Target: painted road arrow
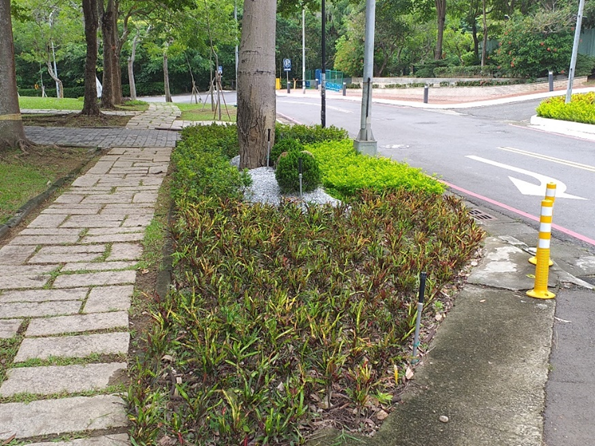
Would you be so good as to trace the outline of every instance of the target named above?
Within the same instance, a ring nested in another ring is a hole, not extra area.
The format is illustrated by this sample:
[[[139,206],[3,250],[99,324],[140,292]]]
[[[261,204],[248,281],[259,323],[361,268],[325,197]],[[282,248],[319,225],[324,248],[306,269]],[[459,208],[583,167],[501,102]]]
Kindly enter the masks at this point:
[[[551,182],[556,183],[556,198],[566,198],[571,199],[586,200],[585,198],[565,193],[567,186],[562,182],[556,179],[543,175],[505,164],[472,155],[468,155],[467,158],[515,172],[536,178],[541,183],[538,185],[516,178],[510,176],[508,177],[523,195],[540,196],[544,196],[547,183]]]

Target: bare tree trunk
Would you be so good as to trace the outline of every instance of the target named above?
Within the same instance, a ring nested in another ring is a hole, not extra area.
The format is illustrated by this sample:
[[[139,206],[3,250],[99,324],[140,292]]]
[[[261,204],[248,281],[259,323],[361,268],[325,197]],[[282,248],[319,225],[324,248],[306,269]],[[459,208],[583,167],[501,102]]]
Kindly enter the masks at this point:
[[[168,102],[173,102],[171,97],[169,81],[168,58],[168,51],[169,43],[165,42],[165,48],[163,54],[163,63],[164,79],[165,101]]]
[[[443,36],[444,32],[446,13],[446,0],[435,0],[436,5],[437,23],[438,30],[437,35],[437,40],[435,52],[435,60],[439,60],[442,59]]]
[[[10,0],[0,0],[0,93],[0,136],[0,150],[29,144],[25,136],[23,123],[21,117],[17,89],[11,16]]]
[[[137,98],[135,83],[134,74],[134,64],[136,51],[136,47],[139,39],[140,31],[136,30],[138,31],[133,39],[132,44],[131,54],[128,59],[128,73],[130,92],[130,96],[131,100],[136,100]]]
[[[488,34],[487,23],[486,0],[482,0],[482,11],[483,33],[482,51],[481,58],[481,67],[485,66],[487,51]]]
[[[240,168],[254,168],[266,165],[268,131],[271,131],[271,147],[274,143],[276,111],[275,75],[276,0],[245,0],[244,7],[243,26],[239,53],[238,78],[238,108],[237,125],[240,148]]]
[[[85,26],[85,37],[87,49],[85,65],[85,89],[83,110],[81,114],[89,116],[99,116],[100,112],[97,97],[96,74],[96,69],[98,49],[97,36],[98,25],[97,0],[83,0],[82,2]]]
[[[52,79],[57,83],[59,92],[59,98],[64,98],[63,84],[62,82],[57,76],[53,68],[52,62],[48,59],[46,62],[47,68],[48,68],[48,72]]]

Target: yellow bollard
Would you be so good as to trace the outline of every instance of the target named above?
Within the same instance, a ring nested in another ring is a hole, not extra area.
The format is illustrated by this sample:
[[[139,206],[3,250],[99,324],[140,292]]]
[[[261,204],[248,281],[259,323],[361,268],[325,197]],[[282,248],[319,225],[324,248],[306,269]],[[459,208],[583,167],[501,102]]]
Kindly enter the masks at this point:
[[[553,212],[553,201],[545,199],[541,203],[541,212],[540,219],[539,240],[537,250],[534,289],[526,292],[528,296],[541,299],[550,299],[555,297],[555,294],[548,291],[548,283],[549,267],[548,263],[550,254],[551,228]]]
[[[546,187],[546,191],[545,200],[551,200],[553,204],[555,202],[556,188],[556,183],[552,182],[548,183]],[[528,260],[531,264],[536,265],[537,263],[537,259],[534,255],[534,257],[532,257]],[[548,259],[548,265],[551,266],[553,265],[553,261],[549,257]]]

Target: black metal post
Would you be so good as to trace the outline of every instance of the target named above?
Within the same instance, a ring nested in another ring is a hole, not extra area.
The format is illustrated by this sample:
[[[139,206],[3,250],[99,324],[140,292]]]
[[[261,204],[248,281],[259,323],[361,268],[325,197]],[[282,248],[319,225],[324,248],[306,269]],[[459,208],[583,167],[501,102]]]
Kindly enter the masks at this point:
[[[346,96],[346,84],[347,86],[346,82],[343,82],[343,96]]]
[[[554,82],[553,73],[554,72],[550,71],[548,73],[549,90],[550,92],[554,91]]]
[[[425,85],[424,88],[424,96],[423,101],[424,103],[428,103],[429,90],[429,86],[427,85]]]
[[[322,53],[321,57],[322,61],[321,66],[321,127],[324,128],[326,127],[326,102],[325,87],[326,65],[325,61],[326,57],[326,30],[325,32],[326,23],[325,0],[321,0],[321,4],[322,24],[321,33],[322,47],[321,51]]]

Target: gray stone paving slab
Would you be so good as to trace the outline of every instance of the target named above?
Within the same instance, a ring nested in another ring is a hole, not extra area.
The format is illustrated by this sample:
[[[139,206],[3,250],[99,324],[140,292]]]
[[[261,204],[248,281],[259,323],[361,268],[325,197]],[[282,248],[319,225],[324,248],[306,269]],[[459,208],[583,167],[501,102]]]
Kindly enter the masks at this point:
[[[135,232],[137,233],[119,234],[111,234],[95,236],[87,236],[82,239],[81,243],[86,244],[109,243],[131,242],[136,241],[142,241],[145,235],[141,232]]]
[[[133,202],[134,203],[155,203],[157,200],[157,193],[142,192],[134,195]]]
[[[64,288],[86,286],[98,286],[124,284],[134,283],[136,279],[136,271],[121,271],[111,272],[100,272],[77,274],[61,275],[57,277],[53,284],[54,288]]]
[[[129,286],[118,286],[98,287],[92,288],[84,307],[83,312],[88,314],[93,313],[123,311],[127,311],[131,304],[131,299],[135,288],[131,285]]]
[[[9,397],[23,393],[43,395],[50,395],[64,392],[73,393],[105,389],[111,382],[115,382],[118,378],[126,375],[127,363],[101,363],[96,364],[61,366],[52,366],[17,368],[8,370],[6,379],[0,387],[0,396]]]
[[[101,212],[102,214],[113,213],[119,213],[126,212],[128,215],[133,208],[134,212],[145,213],[154,213],[154,204],[146,203],[139,203],[132,206],[129,204],[106,204]]]
[[[20,235],[39,235],[62,236],[79,236],[82,230],[74,228],[70,229],[54,228],[46,227],[48,228],[28,228],[23,229],[20,233]]]
[[[60,226],[68,216],[64,215],[59,215],[41,214],[30,223],[29,223],[28,227],[35,227],[56,228]]]
[[[17,439],[21,439],[46,435],[59,435],[65,433],[86,432],[94,430],[114,428],[127,426],[126,403],[122,398],[112,395],[99,395],[91,397],[78,397],[35,401],[28,403],[9,403],[0,405],[0,440],[6,440],[14,435]]]
[[[0,265],[17,265],[22,264],[36,251],[36,246],[24,246],[4,245],[0,250]]]
[[[30,337],[37,336],[47,336],[68,333],[78,333],[87,331],[128,328],[129,321],[127,312],[112,312],[110,313],[97,313],[80,315],[64,316],[36,319],[31,320],[26,332],[26,336]]]
[[[48,274],[56,268],[56,266],[50,265],[22,265],[16,266],[5,266],[0,269],[0,278],[5,276],[12,277],[23,275],[27,275]]]
[[[146,227],[137,227],[139,226],[131,227],[126,227],[122,226],[117,228],[90,228],[86,235],[89,236],[110,235],[121,234],[125,234],[143,232]],[[122,217],[123,220],[126,217]]]
[[[82,302],[78,301],[49,301],[45,302],[20,302],[0,303],[0,317],[4,318],[27,317],[41,317],[66,314],[75,314],[79,312]]]
[[[8,290],[24,288],[40,288],[44,287],[51,277],[48,275],[40,275],[36,275],[6,276],[0,276],[0,289]]]
[[[70,441],[35,443],[28,444],[25,446],[130,446],[131,443],[127,434],[114,434],[110,435],[77,439]]]
[[[83,200],[84,196],[83,195],[79,195],[72,193],[65,193],[56,198],[55,203],[64,204],[70,204],[70,205],[79,203]]]
[[[107,259],[108,261],[125,260],[139,260],[142,254],[142,247],[140,244],[126,243],[114,243],[112,246],[110,255]]]
[[[127,354],[129,342],[129,332],[112,333],[68,336],[43,338],[25,338],[21,344],[20,348],[15,358],[14,362],[22,362],[32,359],[47,359],[51,357],[76,358],[83,358],[93,354]]]
[[[97,259],[101,257],[103,253],[80,253],[76,254],[37,254],[30,259],[28,263],[54,263],[77,262],[89,262]]]
[[[99,216],[74,216],[67,221],[63,225],[64,228],[85,228],[100,227],[115,228],[120,226],[122,222],[122,219],[111,219],[104,215]]]
[[[11,242],[11,244],[16,245],[42,245],[65,244],[73,244],[77,242],[79,238],[78,236],[16,236]]]
[[[4,320],[0,319],[0,339],[8,339],[14,337],[17,333],[19,328],[22,323],[22,319],[10,319]]]
[[[102,209],[102,205],[98,204],[86,205],[84,206],[80,205],[76,206],[67,204],[54,204],[42,211],[42,214],[57,214],[80,215],[90,215],[97,214]]]
[[[61,301],[84,300],[88,293],[88,288],[74,288],[70,289],[51,289],[31,290],[9,291],[0,294],[0,302],[36,302],[57,301]]]
[[[103,194],[86,196],[81,203],[89,204],[94,203],[101,203],[105,204],[110,203],[132,203],[133,194],[125,193],[127,194]]]
[[[129,269],[136,266],[137,262],[132,261],[128,262],[122,261],[115,261],[113,262],[103,262],[81,263],[69,263],[64,266],[61,270],[61,272],[86,271],[109,271]]]
[[[115,147],[132,147],[136,148],[147,147],[174,147],[176,142],[179,138],[179,133],[170,131],[114,128],[106,129],[62,128],[28,126],[25,130],[27,137],[33,141],[40,144],[86,145],[86,146],[106,148]]]
[[[74,246],[46,246],[42,247],[39,251],[40,254],[68,254],[91,253],[104,253],[106,249],[106,245],[78,245]]]
[[[122,226],[127,227],[144,227],[148,226],[151,222],[153,216],[151,213],[150,215],[132,215],[127,218],[124,222]]]
[[[88,173],[84,175],[77,178],[72,184],[73,187],[87,187],[96,185],[99,180],[103,177],[99,174],[92,174]]]

